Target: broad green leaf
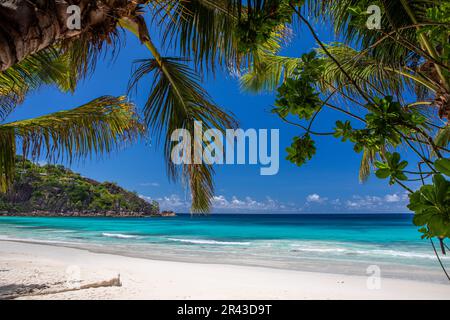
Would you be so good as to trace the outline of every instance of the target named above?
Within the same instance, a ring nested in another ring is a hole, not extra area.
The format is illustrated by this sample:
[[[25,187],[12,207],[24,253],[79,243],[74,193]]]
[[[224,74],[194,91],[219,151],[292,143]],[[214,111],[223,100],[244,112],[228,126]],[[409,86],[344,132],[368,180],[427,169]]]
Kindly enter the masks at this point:
[[[435,168],[440,172],[448,176],[450,176],[450,159],[446,158],[442,158],[444,159],[439,159],[435,161]]]

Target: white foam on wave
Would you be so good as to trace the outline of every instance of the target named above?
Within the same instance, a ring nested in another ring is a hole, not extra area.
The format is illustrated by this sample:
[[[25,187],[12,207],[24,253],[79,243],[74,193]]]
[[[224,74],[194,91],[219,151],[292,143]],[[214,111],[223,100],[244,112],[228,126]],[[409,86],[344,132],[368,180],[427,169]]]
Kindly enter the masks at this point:
[[[296,250],[301,251],[307,252],[311,252],[330,253],[341,253],[352,252],[354,251],[346,249],[340,248],[327,248],[329,249],[321,248],[296,248]]]
[[[374,250],[372,251],[376,254],[385,255],[402,257],[411,258],[419,258],[436,259],[436,257],[434,254],[418,253],[409,252],[392,250]],[[441,257],[441,259],[449,259],[449,257]]]
[[[125,239],[133,239],[140,238],[139,236],[126,234],[116,233],[102,233],[102,236],[114,238]]]
[[[346,254],[351,254],[367,256],[381,256],[392,257],[415,258],[436,259],[436,256],[434,254],[430,254],[418,252],[413,252],[396,250],[388,249],[371,249],[351,248],[335,247],[331,246],[326,248],[320,247],[314,247],[314,245],[308,246],[304,245],[292,244],[291,246],[295,248],[296,251],[305,252],[327,253]],[[442,259],[450,259],[450,257],[442,257]]]
[[[49,232],[56,233],[74,233],[78,231],[73,230],[57,229],[53,229]]]
[[[172,238],[168,238],[168,240],[173,241],[181,242],[185,243],[200,244],[220,245],[250,245],[250,242],[239,242],[221,241],[202,239],[186,239]]]
[[[66,241],[58,240],[49,240],[30,238],[19,238],[7,236],[0,236],[0,241],[8,241],[27,242],[39,244],[57,244],[70,245],[74,245],[79,244],[77,245],[82,245],[85,243],[79,242]]]

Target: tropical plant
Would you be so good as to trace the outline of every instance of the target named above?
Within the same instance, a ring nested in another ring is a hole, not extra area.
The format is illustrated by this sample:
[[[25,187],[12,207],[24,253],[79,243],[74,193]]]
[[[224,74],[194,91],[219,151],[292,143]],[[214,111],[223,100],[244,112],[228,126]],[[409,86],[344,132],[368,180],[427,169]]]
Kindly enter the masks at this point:
[[[96,61],[103,49],[116,48],[120,42],[122,29],[126,29],[136,36],[149,51],[150,58],[139,60],[128,89],[132,89],[147,75],[151,75],[153,80],[146,105],[143,109],[144,121],[155,135],[164,139],[164,152],[167,158],[173,146],[168,138],[175,127],[192,130],[194,121],[202,121],[204,131],[213,128],[224,130],[235,125],[233,118],[216,106],[200,85],[200,76],[203,71],[214,71],[216,67],[233,68],[237,71],[255,61],[260,61],[264,51],[279,47],[279,39],[283,37],[283,25],[291,20],[291,10],[286,1],[248,1],[244,2],[232,0],[213,1],[205,0],[101,0],[94,2],[89,0],[37,1],[20,0],[0,3],[0,71],[6,73],[16,66],[24,64],[32,55],[50,51],[56,52],[58,58],[69,64],[66,87],[74,88],[77,81],[94,71]],[[186,181],[192,193],[192,211],[208,211],[213,193],[212,167],[208,165],[190,165],[176,167],[167,159],[169,176],[173,179]],[[173,45],[179,50],[181,58],[163,57],[154,43],[154,38],[162,36],[164,46]],[[3,111],[7,112],[24,93],[17,88],[17,92],[7,91],[4,95]],[[76,13],[70,5],[77,5],[81,13],[80,29],[71,28],[67,23],[70,16]],[[145,17],[157,23],[152,28],[148,27]]]
[[[133,105],[126,101],[126,97],[100,97],[80,107],[31,119],[9,122],[5,122],[9,114],[25,97],[28,92],[35,89],[44,84],[56,84],[62,91],[75,90],[75,85],[70,78],[70,65],[66,58],[53,49],[47,49],[25,59],[21,62],[0,73],[0,96],[4,98],[0,102],[1,117],[0,126],[0,191],[5,192],[9,189],[14,178],[17,145],[21,146],[22,155],[37,158],[44,153],[47,159],[56,161],[65,159],[71,161],[78,158],[104,154],[137,140],[144,131],[145,127],[140,123]]]
[[[445,255],[444,239],[449,237],[448,226],[450,222],[449,183],[444,176],[448,169],[448,161],[450,130],[448,123],[450,112],[450,40],[449,1],[394,0],[386,1],[351,0],[335,1],[312,0],[300,3],[291,1],[290,6],[303,28],[309,31],[317,43],[318,48],[300,58],[279,56],[274,52],[269,60],[281,63],[274,70],[260,69],[255,63],[241,79],[242,86],[252,91],[268,90],[278,83],[278,94],[274,111],[282,120],[304,130],[288,149],[288,159],[301,166],[316,151],[311,136],[331,136],[353,143],[355,151],[362,154],[359,178],[364,182],[373,170],[380,179],[389,178],[390,183],[402,186],[410,195],[409,208],[417,214],[414,222],[426,238],[438,237]],[[314,24],[314,17],[330,21],[343,43],[324,43],[319,37]],[[335,128],[327,132],[316,132],[313,125],[327,109],[339,112],[350,119],[337,119]],[[368,30],[366,23],[369,14],[366,9],[375,4],[382,8],[381,29]],[[415,168],[401,158],[407,149],[416,155]],[[415,192],[408,185],[418,180],[424,186]],[[297,148],[303,140],[301,151]]]

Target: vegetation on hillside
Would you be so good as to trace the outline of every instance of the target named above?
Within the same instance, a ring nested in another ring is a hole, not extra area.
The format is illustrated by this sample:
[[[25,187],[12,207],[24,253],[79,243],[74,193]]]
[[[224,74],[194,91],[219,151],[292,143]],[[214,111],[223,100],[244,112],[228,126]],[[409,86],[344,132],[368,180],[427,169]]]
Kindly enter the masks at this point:
[[[48,164],[41,166],[19,158],[16,164],[15,176],[12,188],[5,194],[0,194],[0,213],[16,214],[61,215],[79,215],[83,216],[90,215],[133,216],[155,215],[159,213],[159,204],[155,201],[149,203],[139,197],[136,193],[127,191],[112,182],[101,183],[84,177],[60,165],[54,165]]]

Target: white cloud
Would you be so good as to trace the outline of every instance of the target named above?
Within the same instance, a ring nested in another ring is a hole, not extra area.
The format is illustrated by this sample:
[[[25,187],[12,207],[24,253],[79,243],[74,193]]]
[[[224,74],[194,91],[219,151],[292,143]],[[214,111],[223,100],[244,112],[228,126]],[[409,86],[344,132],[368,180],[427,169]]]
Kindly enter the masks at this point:
[[[336,206],[341,205],[341,200],[338,198],[333,200],[332,199],[331,204],[336,205]]]
[[[408,195],[395,193],[396,194],[388,194],[384,196],[359,196],[355,195],[349,200],[345,201],[345,207],[350,210],[366,211],[377,212],[402,212],[407,211],[406,206],[408,199]]]
[[[228,197],[224,195],[217,195],[212,198],[212,211],[219,213],[287,213],[316,212],[320,207],[320,212],[362,212],[408,212],[406,206],[408,199],[408,195],[401,193],[388,194],[379,196],[365,195],[366,196],[354,195],[347,199],[339,198],[331,199],[323,197],[316,193],[306,196],[306,201],[302,204],[291,202],[281,202],[270,197],[261,200],[257,200],[249,196],[241,197],[236,196]],[[182,197],[176,194],[172,194],[159,198],[153,198],[142,196],[140,197],[149,201],[154,200],[159,202],[161,210],[173,210],[181,213],[190,211],[191,201],[190,196]]]
[[[155,182],[143,182],[145,183],[141,183],[138,185],[145,187],[159,187],[160,185],[159,183]]]
[[[374,209],[384,202],[383,201],[382,198],[375,196],[353,196],[351,200],[347,200],[346,202],[346,206],[350,209]]]
[[[392,194],[392,195],[389,194],[384,197],[384,198],[386,202],[391,203],[400,202],[401,200],[400,196],[396,194]]]
[[[262,201],[255,200],[250,197],[239,198],[235,196],[228,198],[223,195],[218,195],[213,197],[212,202],[212,207],[213,211],[229,213],[238,212],[249,212],[260,213],[269,212],[273,213],[284,212],[298,212],[302,211],[292,203],[281,203],[268,197]],[[141,195],[139,196],[143,199],[149,201],[155,200],[159,202],[161,210],[173,210],[179,212],[188,212],[191,205],[190,200],[183,200],[179,195],[174,194],[160,198],[153,198]]]
[[[264,212],[271,212],[276,213],[281,211],[286,212],[293,212],[301,210],[291,203],[287,204],[281,203],[267,196],[263,201],[259,201],[255,200],[248,196],[243,198],[239,198],[234,196],[229,199],[222,195],[218,195],[213,197],[212,204],[213,209],[217,211],[231,211]]]
[[[322,203],[328,200],[328,198],[324,198],[319,195],[315,193],[307,196],[306,201],[309,203]]]
[[[171,195],[162,197],[163,198],[153,198],[142,195],[139,197],[145,200],[150,201],[154,200],[158,202],[161,210],[173,210],[181,212],[188,212],[190,207],[191,206],[190,201],[184,200],[178,195],[174,194]]]

